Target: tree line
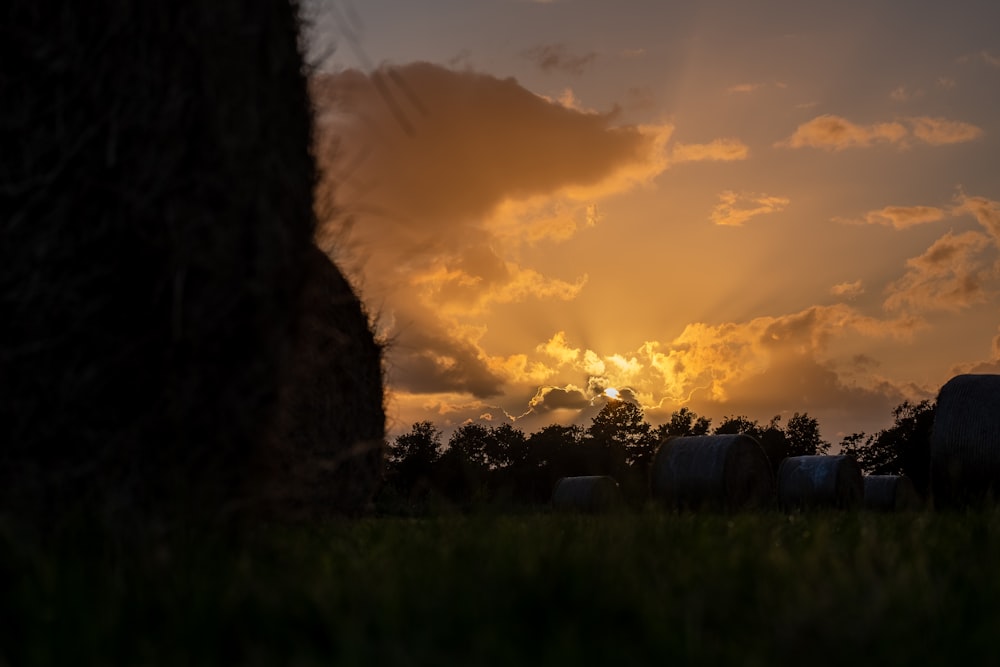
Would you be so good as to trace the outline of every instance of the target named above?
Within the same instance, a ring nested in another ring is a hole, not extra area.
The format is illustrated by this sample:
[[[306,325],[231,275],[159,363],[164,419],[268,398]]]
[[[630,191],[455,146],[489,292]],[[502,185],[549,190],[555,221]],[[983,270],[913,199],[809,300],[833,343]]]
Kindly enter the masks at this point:
[[[430,421],[421,421],[389,443],[386,478],[379,500],[385,509],[419,510],[436,501],[460,508],[492,504],[525,505],[547,503],[556,480],[567,475],[610,475],[618,481],[625,501],[636,508],[647,501],[649,468],[658,445],[667,437],[744,433],[758,439],[775,473],[784,457],[830,453],[832,445],[821,437],[818,421],[804,413],[794,413],[783,425],[780,415],[763,424],[744,415],[727,416],[713,429],[711,420],[684,407],[672,413],[668,421],[655,427],[646,421],[640,406],[623,400],[610,400],[587,426],[552,424],[528,435],[508,422],[498,425],[467,423],[455,430],[445,443],[443,433]],[[917,403],[905,402],[893,409],[894,425],[873,434],[853,433],[841,439],[840,452],[855,457],[866,474],[907,474],[923,496],[929,487],[929,440],[935,405],[930,400]]]

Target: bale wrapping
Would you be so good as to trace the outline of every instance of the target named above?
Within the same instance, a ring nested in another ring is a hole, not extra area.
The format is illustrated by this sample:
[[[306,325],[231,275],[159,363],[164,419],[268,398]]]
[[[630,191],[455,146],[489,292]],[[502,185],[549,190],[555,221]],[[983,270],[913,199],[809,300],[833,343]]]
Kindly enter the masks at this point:
[[[941,507],[954,507],[997,500],[1000,490],[1000,375],[966,374],[953,377],[940,389],[931,438],[931,489],[935,505]]]
[[[652,462],[650,483],[652,497],[673,509],[715,509],[732,511],[765,507],[774,501],[774,481],[769,462],[759,442],[751,436],[743,434],[675,437],[667,439],[658,449]]]
[[[30,0],[11,0],[1,42],[2,85],[0,175],[3,215],[0,222],[0,504],[23,516],[62,515],[68,507],[100,507],[109,512],[155,509],[199,518],[225,515],[245,502],[248,466],[273,428],[284,369],[289,362],[315,224],[313,196],[317,170],[311,153],[312,121],[299,45],[297,5],[286,0],[181,0],[153,5],[139,0],[104,0],[63,4],[53,14]],[[371,436],[369,417],[347,409],[345,425],[359,418],[366,424],[344,442]],[[370,373],[370,355],[344,354],[343,365],[361,364]]]
[[[919,509],[922,504],[920,499],[910,478],[904,475],[872,475],[863,477],[864,487],[864,507],[869,510],[878,511],[906,511]]]
[[[609,476],[573,476],[560,478],[555,485],[552,496],[552,506],[554,510],[586,512],[595,513],[610,510],[620,505],[622,501],[620,489],[616,480]]]
[[[814,455],[790,457],[783,460],[778,471],[777,489],[779,505],[783,510],[824,508],[857,509],[863,505],[865,488],[861,468],[853,458],[841,455],[837,456]]]

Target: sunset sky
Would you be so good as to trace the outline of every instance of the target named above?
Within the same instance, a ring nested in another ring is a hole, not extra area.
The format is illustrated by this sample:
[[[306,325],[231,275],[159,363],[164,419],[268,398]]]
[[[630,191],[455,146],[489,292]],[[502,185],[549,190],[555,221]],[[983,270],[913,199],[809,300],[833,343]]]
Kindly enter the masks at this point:
[[[318,152],[327,175],[321,196],[334,198],[340,211],[324,221],[322,238],[355,284],[387,340],[388,428],[392,436],[428,419],[447,432],[468,420],[514,424],[528,433],[552,423],[589,425],[611,387],[640,404],[654,425],[684,405],[718,423],[727,415],[744,415],[762,421],[803,411],[818,419],[826,440],[888,426],[893,405],[931,397],[956,372],[1000,372],[1000,3],[991,2],[697,2],[462,0],[409,2],[316,0],[305,8],[314,19],[310,58],[318,66],[314,89],[323,136]]]

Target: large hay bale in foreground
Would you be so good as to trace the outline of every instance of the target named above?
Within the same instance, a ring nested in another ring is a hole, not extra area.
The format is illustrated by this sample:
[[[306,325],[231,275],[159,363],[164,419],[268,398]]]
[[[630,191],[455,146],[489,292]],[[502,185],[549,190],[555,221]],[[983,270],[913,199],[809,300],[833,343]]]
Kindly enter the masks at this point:
[[[865,509],[876,511],[905,511],[921,509],[922,503],[910,478],[903,475],[872,475],[863,477],[864,487],[864,505]]]
[[[552,509],[563,511],[573,511],[594,513],[611,510],[621,505],[622,498],[619,486],[616,480],[609,476],[574,476],[560,478],[555,485],[552,496]]]
[[[313,247],[307,257],[308,279],[304,294],[293,360],[284,378],[279,419],[265,457],[264,480],[271,511],[287,516],[315,517],[333,513],[355,513],[364,510],[373,497],[382,478],[384,458],[384,431],[383,384],[380,348],[373,337],[366,314],[352,288],[335,265],[320,249]]]
[[[772,504],[774,497],[774,481],[769,462],[759,442],[749,434],[692,436],[668,438],[657,450],[652,463],[650,480],[652,497],[669,507],[677,509],[714,509],[731,511],[764,507]]]
[[[865,490],[862,472],[856,460],[847,456],[834,456],[814,455],[790,457],[783,460],[778,470],[777,489],[779,506],[784,510],[829,508],[848,509],[859,509],[863,503]]]
[[[106,508],[187,506],[189,513],[215,517],[239,502],[248,462],[270,428],[278,396],[280,368],[287,362],[306,259],[314,232],[312,126],[299,47],[297,7],[288,1],[184,0],[154,5],[136,0],[104,0],[63,4],[55,14],[28,0],[14,0],[7,8],[2,50],[4,103],[0,111],[4,147],[0,159],[5,213],[0,221],[0,328],[0,494],[27,513],[46,504],[53,515],[96,498]]]
[[[966,374],[956,376],[947,382],[939,392],[931,439],[931,489],[937,507],[951,507],[997,500],[1000,495],[1000,375]]]

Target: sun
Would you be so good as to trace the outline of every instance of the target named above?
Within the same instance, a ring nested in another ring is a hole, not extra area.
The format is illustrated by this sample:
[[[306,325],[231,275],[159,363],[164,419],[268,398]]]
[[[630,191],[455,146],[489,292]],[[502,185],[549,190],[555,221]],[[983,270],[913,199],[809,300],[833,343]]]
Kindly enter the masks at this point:
[[[605,389],[604,394],[606,397],[617,400],[620,398],[620,392],[616,388],[610,387]]]

